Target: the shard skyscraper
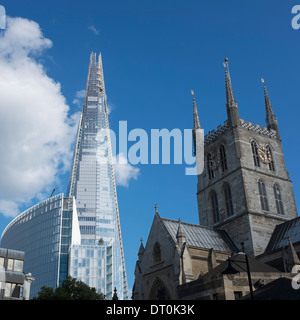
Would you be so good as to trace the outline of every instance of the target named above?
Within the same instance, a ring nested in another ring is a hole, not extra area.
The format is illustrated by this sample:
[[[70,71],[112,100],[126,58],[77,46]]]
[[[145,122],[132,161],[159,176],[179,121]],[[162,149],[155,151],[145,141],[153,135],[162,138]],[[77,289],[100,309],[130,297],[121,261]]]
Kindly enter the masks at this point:
[[[128,299],[127,281],[119,215],[110,136],[103,71],[101,54],[97,57],[95,52],[90,55],[90,61],[82,113],[79,124],[75,146],[67,193],[69,197],[75,197],[76,201],[81,238],[81,244],[73,245],[70,250],[68,271],[70,275],[86,283],[91,287],[95,287],[97,291],[105,294],[110,300],[116,287],[119,299]]]

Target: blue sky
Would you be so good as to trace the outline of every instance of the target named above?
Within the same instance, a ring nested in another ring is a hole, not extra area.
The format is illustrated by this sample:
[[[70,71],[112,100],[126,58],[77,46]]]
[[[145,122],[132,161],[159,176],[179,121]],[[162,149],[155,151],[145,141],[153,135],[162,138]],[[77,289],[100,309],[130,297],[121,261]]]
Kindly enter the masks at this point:
[[[44,36],[53,43],[33,59],[43,65],[49,78],[61,84],[61,93],[69,107],[68,116],[80,111],[80,107],[73,103],[77,92],[85,88],[90,52],[102,52],[106,91],[111,108],[110,127],[118,133],[119,121],[127,120],[128,130],[142,128],[150,134],[151,129],[187,129],[192,127],[192,98],[189,90],[194,89],[201,123],[206,133],[226,121],[223,59],[228,56],[234,92],[242,118],[264,126],[265,115],[263,89],[260,78],[264,76],[275,113],[278,119],[287,168],[293,183],[296,203],[299,203],[300,191],[298,160],[300,155],[298,130],[300,113],[299,109],[300,67],[300,30],[294,30],[291,25],[292,16],[291,11],[296,1],[252,1],[230,0],[226,1],[174,0],[135,0],[63,1],[33,1],[0,0],[8,16],[25,18],[36,22],[40,27]],[[185,175],[185,165],[138,165],[140,172],[138,179],[129,181],[128,188],[120,185],[117,189],[129,288],[133,285],[135,263],[141,236],[146,240],[154,217],[154,205],[158,202],[159,212],[162,217],[198,223],[196,192],[197,177]],[[60,185],[49,185],[47,190],[57,187],[57,192],[66,192],[68,172],[60,177]],[[0,214],[0,233],[12,219]],[[26,203],[20,210],[26,209],[30,205]],[[38,197],[43,198],[45,187]]]

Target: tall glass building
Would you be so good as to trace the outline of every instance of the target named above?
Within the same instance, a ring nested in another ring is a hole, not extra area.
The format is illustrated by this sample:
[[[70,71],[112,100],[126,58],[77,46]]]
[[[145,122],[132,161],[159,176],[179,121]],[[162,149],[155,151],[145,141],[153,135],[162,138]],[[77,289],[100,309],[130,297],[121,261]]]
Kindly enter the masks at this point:
[[[83,281],[106,295],[107,299],[111,299],[114,288],[117,289],[119,299],[128,299],[128,290],[118,207],[117,195],[115,182],[108,116],[101,54],[97,57],[95,52],[90,55],[90,61],[83,108],[79,124],[75,146],[67,193],[70,198],[75,196],[81,237],[81,244],[70,247],[69,270],[70,275]]]
[[[35,280],[31,285],[30,297],[36,297],[42,286],[56,288],[68,275],[69,253],[71,245],[76,245],[81,243],[75,200],[71,198],[65,198],[62,193],[43,201],[28,209],[11,221],[2,233],[1,242],[1,247],[22,251],[25,253],[23,272],[32,274]]]
[[[91,53],[84,103],[77,134],[72,165],[66,197],[62,194],[50,198],[36,205],[17,216],[5,229],[1,238],[1,246],[6,248],[25,251],[24,273],[31,273],[36,280],[32,283],[31,292],[31,297],[36,296],[42,286],[56,288],[69,275],[82,281],[91,287],[95,287],[98,293],[104,293],[107,299],[111,299],[115,287],[119,298],[125,300],[129,299],[119,216],[116,188],[114,174],[108,117],[101,54],[97,60],[96,53]]]

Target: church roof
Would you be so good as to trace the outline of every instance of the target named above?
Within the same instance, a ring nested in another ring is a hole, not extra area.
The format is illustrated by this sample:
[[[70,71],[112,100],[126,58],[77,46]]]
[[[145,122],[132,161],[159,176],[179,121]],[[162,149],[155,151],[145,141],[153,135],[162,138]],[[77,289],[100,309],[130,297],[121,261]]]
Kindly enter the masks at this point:
[[[297,218],[290,220],[276,226],[269,242],[265,251],[265,253],[269,253],[270,252],[281,248],[289,245],[289,237],[293,244],[300,242],[300,217],[297,217]]]
[[[239,250],[237,248],[224,230],[219,230],[209,227],[197,225],[181,222],[181,227],[185,235],[187,245],[197,247],[209,249],[213,248],[213,249],[217,251],[228,252],[236,252]],[[175,243],[177,242],[176,237],[179,225],[179,221],[172,220],[163,218],[160,218],[165,227]]]

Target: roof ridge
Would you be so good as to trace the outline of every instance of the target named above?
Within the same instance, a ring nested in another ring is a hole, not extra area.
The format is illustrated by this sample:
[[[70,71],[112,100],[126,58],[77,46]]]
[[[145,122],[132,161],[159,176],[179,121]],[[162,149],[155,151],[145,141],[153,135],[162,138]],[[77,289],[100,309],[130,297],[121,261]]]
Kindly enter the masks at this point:
[[[220,231],[212,227],[202,225],[198,224],[194,224],[186,222],[181,221],[182,225],[183,224],[194,226],[203,228],[212,230],[216,231]],[[163,220],[171,221],[174,222],[179,223],[179,221],[177,220],[166,218],[159,217]]]

